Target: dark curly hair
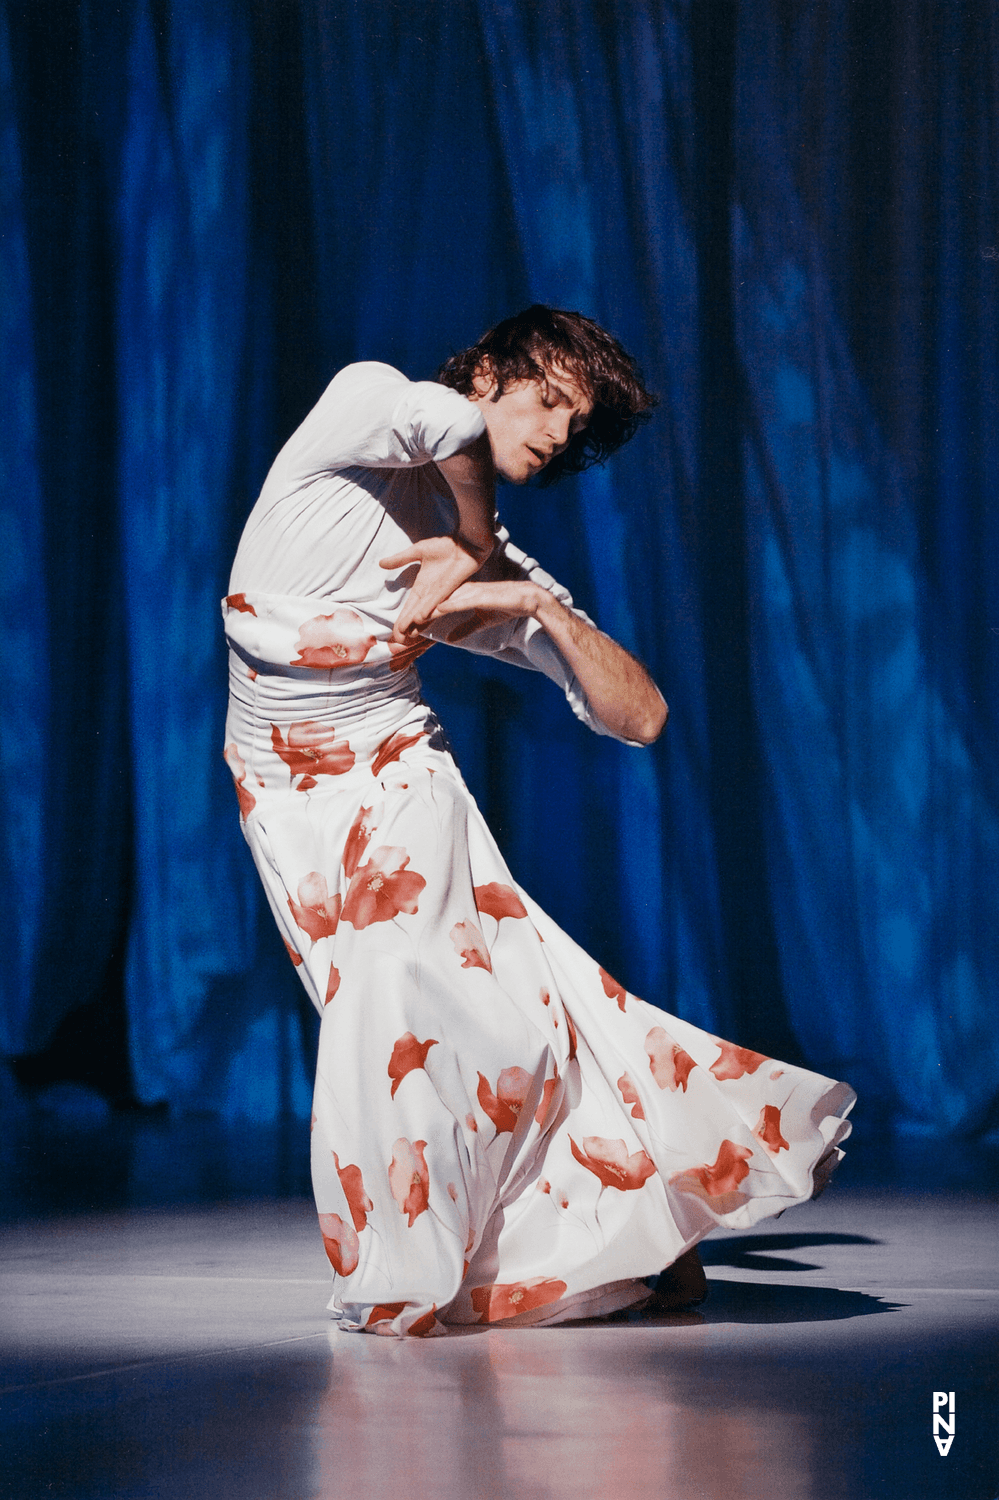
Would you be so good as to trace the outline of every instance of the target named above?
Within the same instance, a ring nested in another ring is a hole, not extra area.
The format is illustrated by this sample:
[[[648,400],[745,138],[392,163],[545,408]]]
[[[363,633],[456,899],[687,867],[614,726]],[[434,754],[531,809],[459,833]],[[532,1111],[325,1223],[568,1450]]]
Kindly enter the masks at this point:
[[[540,484],[547,485],[602,462],[633,436],[641,422],[649,417],[657,399],[645,388],[635,362],[616,339],[582,314],[537,304],[502,322],[481,337],[475,345],[450,357],[438,370],[437,381],[469,396],[473,390],[473,377],[486,366],[498,382],[492,399],[497,400],[508,384],[525,379],[543,381],[554,365],[567,370],[593,402],[593,410],[585,429],[572,437],[565,451],[553,458],[541,473]]]

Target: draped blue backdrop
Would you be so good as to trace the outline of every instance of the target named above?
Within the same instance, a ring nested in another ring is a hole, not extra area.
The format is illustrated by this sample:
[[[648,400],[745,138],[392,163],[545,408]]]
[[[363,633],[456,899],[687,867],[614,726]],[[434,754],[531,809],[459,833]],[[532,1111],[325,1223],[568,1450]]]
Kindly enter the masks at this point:
[[[0,354],[4,418],[0,426],[0,783],[4,792],[1,1051],[19,1059],[45,1048],[67,1017],[124,986],[132,1085],[140,1102],[261,1120],[308,1112],[313,1028],[258,891],[221,752],[226,677],[218,608],[238,534],[273,453],[343,363],[377,357],[419,378],[507,312],[536,299],[586,311],[619,334],[662,399],[654,422],[612,463],[553,490],[504,490],[499,504],[509,528],[663,684],[673,716],[661,745],[640,753],[588,735],[546,683],[438,646],[421,661],[427,693],[450,728],[466,773],[520,881],[629,988],[705,1027],[854,1082],[864,1119],[931,1134],[982,1132],[996,1125],[999,801],[996,767],[999,281],[999,15],[990,1],[785,4],[767,0],[122,0],[49,0],[41,7],[9,0],[0,15]]]

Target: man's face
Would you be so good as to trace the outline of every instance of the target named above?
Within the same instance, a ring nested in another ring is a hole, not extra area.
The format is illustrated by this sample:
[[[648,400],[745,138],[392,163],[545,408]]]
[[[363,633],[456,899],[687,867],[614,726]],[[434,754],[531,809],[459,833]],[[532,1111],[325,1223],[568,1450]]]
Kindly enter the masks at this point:
[[[469,398],[478,404],[484,418],[498,474],[510,482],[520,485],[541,471],[552,458],[566,449],[571,437],[585,427],[592,411],[592,401],[568,372],[556,365],[548,369],[544,381],[524,380],[508,384],[498,399],[492,400],[496,387],[495,377],[485,368],[474,376],[474,392]]]

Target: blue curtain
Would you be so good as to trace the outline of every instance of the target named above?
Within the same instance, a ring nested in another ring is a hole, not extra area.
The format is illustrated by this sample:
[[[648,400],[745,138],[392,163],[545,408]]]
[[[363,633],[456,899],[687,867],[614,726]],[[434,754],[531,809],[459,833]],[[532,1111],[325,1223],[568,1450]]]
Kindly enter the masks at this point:
[[[4,410],[0,430],[0,596],[3,606],[3,685],[0,689],[0,775],[2,787],[3,974],[2,1047],[7,1056],[29,1052],[48,1037],[63,1016],[100,986],[125,927],[128,909],[128,756],[125,744],[122,561],[116,534],[114,351],[106,248],[110,205],[93,122],[98,86],[91,55],[82,56],[84,17],[78,16],[61,46],[47,51],[48,31],[36,10],[11,7],[0,14],[0,224],[0,356]]]
[[[65,1015],[104,991],[123,950],[133,1086],[140,1101],[259,1119],[308,1112],[312,1030],[241,843],[221,747],[225,673],[217,607],[240,528],[273,453],[338,367],[355,358],[383,358],[419,378],[505,313],[534,299],[582,309],[618,333],[662,398],[654,423],[608,465],[554,490],[508,490],[500,501],[510,531],[658,676],[673,710],[662,745],[637,753],[588,735],[544,683],[438,646],[421,661],[426,688],[453,734],[464,769],[520,881],[628,987],[706,1027],[851,1080],[862,1093],[861,1117],[929,1133],[980,1132],[994,1124],[997,852],[997,479],[999,21],[987,0],[789,8],[771,0],[392,0],[129,1],[118,9],[72,0],[37,8],[9,1],[0,18],[2,339],[0,784],[4,787],[3,1052],[16,1058],[44,1047]]]
[[[780,7],[760,4],[740,10],[733,266],[741,370],[754,692],[766,776],[767,848],[786,995],[807,1053],[840,1057],[855,1084],[923,1132],[984,1125],[993,1100],[999,1059],[994,1018],[999,929],[988,913],[999,850],[994,747],[999,639],[989,545],[995,539],[997,308],[996,88],[999,81],[999,15],[961,4],[922,12],[915,6],[888,7],[872,38],[881,67],[851,78],[831,37],[857,23],[851,7],[841,2],[788,27]],[[875,246],[875,227],[854,221],[856,202],[895,236]]]

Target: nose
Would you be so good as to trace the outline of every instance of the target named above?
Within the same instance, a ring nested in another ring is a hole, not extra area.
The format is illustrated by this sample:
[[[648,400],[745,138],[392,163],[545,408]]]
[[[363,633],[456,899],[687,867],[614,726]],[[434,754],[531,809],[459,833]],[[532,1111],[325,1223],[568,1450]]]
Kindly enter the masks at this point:
[[[566,408],[556,407],[549,412],[549,419],[547,425],[547,431],[553,445],[553,452],[559,454],[567,448],[570,439],[572,415]]]

